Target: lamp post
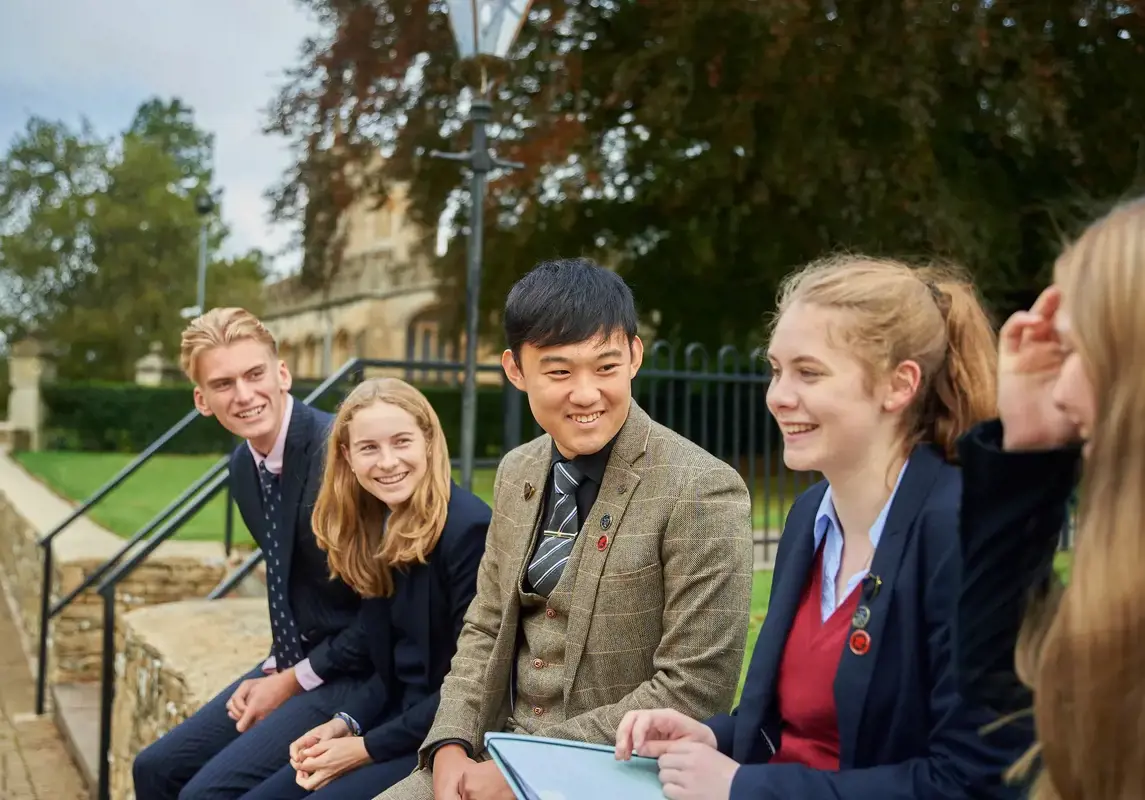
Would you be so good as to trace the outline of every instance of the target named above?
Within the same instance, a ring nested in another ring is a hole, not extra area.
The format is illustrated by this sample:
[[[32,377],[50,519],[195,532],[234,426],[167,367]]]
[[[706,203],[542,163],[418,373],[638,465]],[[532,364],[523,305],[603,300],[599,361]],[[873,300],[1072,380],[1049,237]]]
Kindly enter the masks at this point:
[[[207,216],[213,211],[214,205],[212,198],[208,193],[203,192],[196,199],[196,210],[200,218],[200,234],[198,260],[197,287],[197,305],[199,315],[205,312],[205,302],[207,259]]]
[[[461,452],[461,484],[471,491],[474,465],[476,410],[476,374],[479,302],[482,260],[483,209],[487,175],[493,168],[519,168],[524,165],[496,158],[488,149],[486,126],[491,117],[492,107],[482,86],[481,94],[473,99],[469,114],[472,130],[472,143],[469,151],[462,153],[443,153],[435,151],[429,155],[468,164],[470,171],[470,215],[467,248],[466,293],[466,344],[462,407]],[[531,0],[447,0],[449,19],[460,56],[465,59],[481,56],[504,59],[524,22]]]

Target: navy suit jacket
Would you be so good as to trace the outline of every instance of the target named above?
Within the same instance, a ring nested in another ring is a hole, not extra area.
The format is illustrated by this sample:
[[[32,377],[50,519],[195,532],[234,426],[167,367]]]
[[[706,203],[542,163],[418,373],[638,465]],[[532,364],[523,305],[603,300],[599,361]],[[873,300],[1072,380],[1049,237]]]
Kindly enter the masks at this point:
[[[367,752],[375,763],[417,753],[432,725],[440,701],[440,688],[450,668],[465,613],[476,592],[476,575],[485,547],[487,529],[491,520],[491,510],[483,500],[453,483],[444,529],[426,564],[416,564],[403,571],[395,572],[395,592],[390,597],[365,599],[360,616],[369,634],[369,656],[375,674],[349,699],[343,709],[362,726]],[[418,699],[411,703],[405,697],[408,686],[395,675],[392,619],[400,615],[404,629],[413,632],[421,660]]]
[[[751,660],[740,704],[733,713],[708,720],[722,752],[740,763],[731,791],[732,800],[819,798],[899,800],[1016,797],[1019,791],[1001,784],[1001,774],[1029,747],[1030,735],[1010,729],[983,735],[980,728],[996,719],[989,711],[966,704],[958,692],[952,627],[961,580],[958,531],[961,478],[958,468],[948,465],[931,445],[916,446],[894,499],[870,572],[883,580],[879,592],[871,598],[867,580],[863,602],[870,608],[870,650],[858,656],[844,646],[834,685],[840,743],[840,772],[814,770],[798,764],[767,764],[782,735],[775,687],[784,647],[815,558],[813,535],[814,517],[827,486],[823,481],[799,496],[790,511],[778,549],[769,609]]]
[[[297,628],[305,640],[303,648],[315,673],[325,681],[344,675],[360,674],[368,636],[360,626],[358,616],[361,599],[348,585],[337,579],[331,580],[326,555],[319,547],[313,533],[311,519],[323,473],[326,442],[333,416],[295,399],[286,438],[282,473],[280,480],[283,497],[284,541],[280,542],[282,563],[279,569],[289,583],[288,591]],[[267,544],[259,481],[253,457],[244,441],[232,452],[229,472],[233,496],[245,524],[264,552]]]

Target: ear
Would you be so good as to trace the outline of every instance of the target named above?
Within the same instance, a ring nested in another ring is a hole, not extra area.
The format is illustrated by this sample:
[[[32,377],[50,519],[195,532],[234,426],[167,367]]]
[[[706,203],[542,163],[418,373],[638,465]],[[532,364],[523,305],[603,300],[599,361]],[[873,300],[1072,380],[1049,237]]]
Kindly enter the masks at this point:
[[[633,340],[630,349],[632,360],[630,371],[630,378],[634,378],[642,365],[644,349],[643,342],[637,334]]]
[[[921,369],[915,360],[905,360],[895,367],[890,376],[883,402],[883,409],[890,413],[900,413],[916,398],[921,384]]]
[[[511,384],[520,391],[526,391],[525,380],[519,364],[510,349],[505,349],[502,354],[501,363],[507,377]]]
[[[352,463],[350,457],[347,447],[344,445],[339,445],[339,449],[341,454],[349,466],[350,464],[351,471],[353,471]]]
[[[205,396],[197,384],[193,390],[193,399],[196,409],[205,417],[209,417],[213,416],[213,412],[207,403]]]
[[[279,376],[281,387],[284,392],[289,392],[292,387],[292,376],[290,371],[284,360],[279,360],[278,365]]]

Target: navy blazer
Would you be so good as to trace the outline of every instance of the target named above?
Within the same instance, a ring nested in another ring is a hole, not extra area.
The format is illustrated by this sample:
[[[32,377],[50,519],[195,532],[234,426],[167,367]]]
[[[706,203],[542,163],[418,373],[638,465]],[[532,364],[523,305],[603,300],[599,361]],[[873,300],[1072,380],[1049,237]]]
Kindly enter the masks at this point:
[[[395,592],[389,598],[370,598],[363,602],[361,616],[369,637],[369,656],[375,674],[341,708],[363,728],[366,750],[375,763],[415,754],[428,734],[439,705],[441,686],[450,667],[466,611],[475,594],[478,567],[484,551],[491,510],[483,500],[453,483],[443,531],[426,564],[417,564],[395,574]],[[416,634],[415,646],[421,655],[421,678],[414,703],[406,702],[405,693],[411,688],[395,676],[392,620],[397,616],[405,621],[402,627]]]
[[[730,789],[733,800],[819,798],[899,800],[1016,797],[1019,791],[1001,784],[1001,775],[1030,745],[1030,735],[1008,729],[985,735],[979,729],[996,719],[989,711],[966,704],[958,692],[953,647],[953,626],[960,579],[958,520],[961,480],[959,469],[946,463],[935,448],[922,444],[913,450],[871,565],[871,575],[883,579],[879,593],[864,600],[869,609],[870,650],[858,656],[844,646],[834,685],[840,743],[840,772],[816,770],[797,764],[767,764],[782,736],[776,686],[784,646],[815,559],[813,525],[827,483],[821,482],[798,497],[789,514],[777,552],[769,609],[751,660],[740,704],[733,713],[709,720],[721,751],[741,764]]]
[[[958,621],[958,662],[963,694],[1005,715],[1031,709],[1034,696],[1016,676],[1013,651],[1031,600],[1043,597],[1058,580],[1052,567],[1062,531],[1068,520],[1070,496],[1079,477],[1082,450],[1077,444],[1048,451],[1007,452],[1002,449],[1002,426],[997,419],[974,427],[958,443],[964,474],[961,531],[963,574]],[[1030,716],[1020,716],[1011,724],[1030,726]]]
[[[281,574],[288,576],[291,606],[299,632],[305,639],[303,648],[313,670],[324,681],[343,675],[357,674],[366,648],[366,633],[359,626],[358,614],[362,599],[342,580],[331,580],[326,555],[319,547],[312,530],[311,519],[322,478],[327,437],[333,420],[332,415],[304,404],[295,398],[286,437],[282,473],[280,480],[283,497],[283,517],[288,523],[283,530],[288,534],[281,543]],[[266,550],[260,485],[253,457],[244,441],[232,452],[229,471],[232,493],[245,524],[261,548]]]

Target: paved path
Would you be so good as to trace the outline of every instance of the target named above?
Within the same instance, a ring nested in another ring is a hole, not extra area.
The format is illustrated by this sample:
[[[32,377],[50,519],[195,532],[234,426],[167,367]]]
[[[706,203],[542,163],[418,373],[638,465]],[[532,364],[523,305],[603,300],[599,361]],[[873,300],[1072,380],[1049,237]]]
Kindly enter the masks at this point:
[[[5,800],[81,800],[88,796],[77,769],[72,761],[50,716],[38,717],[34,715],[34,682],[5,598],[0,594],[0,713],[0,799]]]

